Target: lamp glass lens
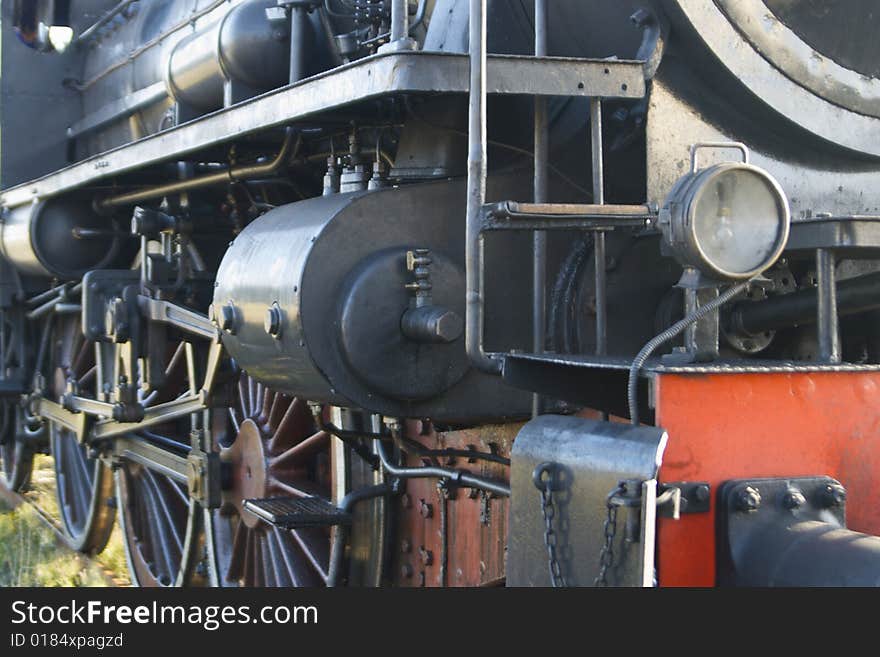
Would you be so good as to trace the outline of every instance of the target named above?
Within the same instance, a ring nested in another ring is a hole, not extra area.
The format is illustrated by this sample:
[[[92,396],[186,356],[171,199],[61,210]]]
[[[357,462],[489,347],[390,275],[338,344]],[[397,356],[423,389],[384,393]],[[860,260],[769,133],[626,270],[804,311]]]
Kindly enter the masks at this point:
[[[735,274],[744,274],[762,267],[773,255],[784,227],[784,216],[780,208],[778,194],[766,179],[747,169],[728,169],[709,179],[699,194],[693,214],[694,235],[700,248],[711,265],[723,271]]]

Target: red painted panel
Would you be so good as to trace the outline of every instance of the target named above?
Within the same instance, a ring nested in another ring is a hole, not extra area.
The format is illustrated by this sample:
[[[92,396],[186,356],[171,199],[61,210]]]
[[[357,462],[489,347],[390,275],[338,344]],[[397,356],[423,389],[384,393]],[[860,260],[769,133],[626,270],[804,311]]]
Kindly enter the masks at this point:
[[[880,372],[842,373],[736,374],[712,375],[660,375],[656,382],[657,423],[670,433],[659,481],[709,481],[713,490],[713,512],[708,514],[683,515],[679,521],[660,519],[658,529],[658,567],[661,586],[712,586],[715,582],[714,496],[720,483],[733,478],[828,475],[840,480],[848,490],[847,515],[850,529],[880,535],[880,505],[876,504],[880,490]]]

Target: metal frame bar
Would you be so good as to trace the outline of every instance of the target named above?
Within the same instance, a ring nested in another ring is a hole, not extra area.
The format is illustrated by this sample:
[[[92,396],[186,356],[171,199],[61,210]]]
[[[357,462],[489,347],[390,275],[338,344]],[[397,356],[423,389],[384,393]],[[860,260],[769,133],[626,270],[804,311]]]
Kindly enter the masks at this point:
[[[532,314],[533,336],[533,353],[544,353],[546,337],[546,304],[547,234],[542,230],[538,230],[533,233],[533,305]],[[535,204],[548,203],[549,123],[547,99],[543,97],[534,97],[534,168],[533,195]],[[534,6],[535,18],[534,28],[535,32],[534,54],[537,58],[548,55],[548,11],[547,0],[535,0]],[[532,416],[537,417],[541,410],[541,396],[534,393],[532,403]]]
[[[146,440],[125,436],[113,441],[113,456],[132,461],[183,483],[188,483],[188,476],[190,467],[188,457],[175,454],[168,450],[155,445]]]
[[[82,161],[41,178],[9,189],[0,195],[0,206],[13,207],[55,195],[168,160],[178,160],[203,149],[330,112],[343,107],[392,95],[430,93],[467,94],[469,89],[468,55],[407,51],[372,56],[263,95]],[[574,96],[600,95],[604,97],[641,98],[646,91],[641,62],[494,55],[488,58],[487,93]]]
[[[824,362],[837,363],[841,362],[841,351],[837,300],[836,277],[836,257],[832,250],[819,247],[816,251],[817,303],[817,327],[818,359]]]
[[[190,394],[169,402],[146,408],[144,412],[144,419],[139,422],[129,423],[124,423],[113,420],[104,420],[96,423],[92,432],[91,440],[104,440],[166,422],[173,419],[205,410],[207,403],[207,394],[203,391],[194,395]]]

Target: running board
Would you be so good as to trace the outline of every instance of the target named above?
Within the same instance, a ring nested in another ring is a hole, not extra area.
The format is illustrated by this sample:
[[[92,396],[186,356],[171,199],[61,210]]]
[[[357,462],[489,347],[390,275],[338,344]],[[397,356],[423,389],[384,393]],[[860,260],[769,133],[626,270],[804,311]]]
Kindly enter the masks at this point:
[[[271,525],[286,529],[325,527],[340,525],[347,525],[351,523],[351,516],[337,507],[322,498],[316,497],[297,498],[293,497],[273,497],[275,498],[249,499],[244,501],[244,508]]]

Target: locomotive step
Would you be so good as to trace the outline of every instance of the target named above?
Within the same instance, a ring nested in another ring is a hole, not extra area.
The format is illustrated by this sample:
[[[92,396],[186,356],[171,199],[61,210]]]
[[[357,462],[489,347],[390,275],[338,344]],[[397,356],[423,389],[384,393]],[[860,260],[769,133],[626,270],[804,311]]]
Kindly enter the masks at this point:
[[[272,525],[286,529],[322,527],[351,524],[351,516],[326,500],[318,497],[297,498],[293,497],[272,497],[274,498],[248,499],[244,501],[245,509]]]

